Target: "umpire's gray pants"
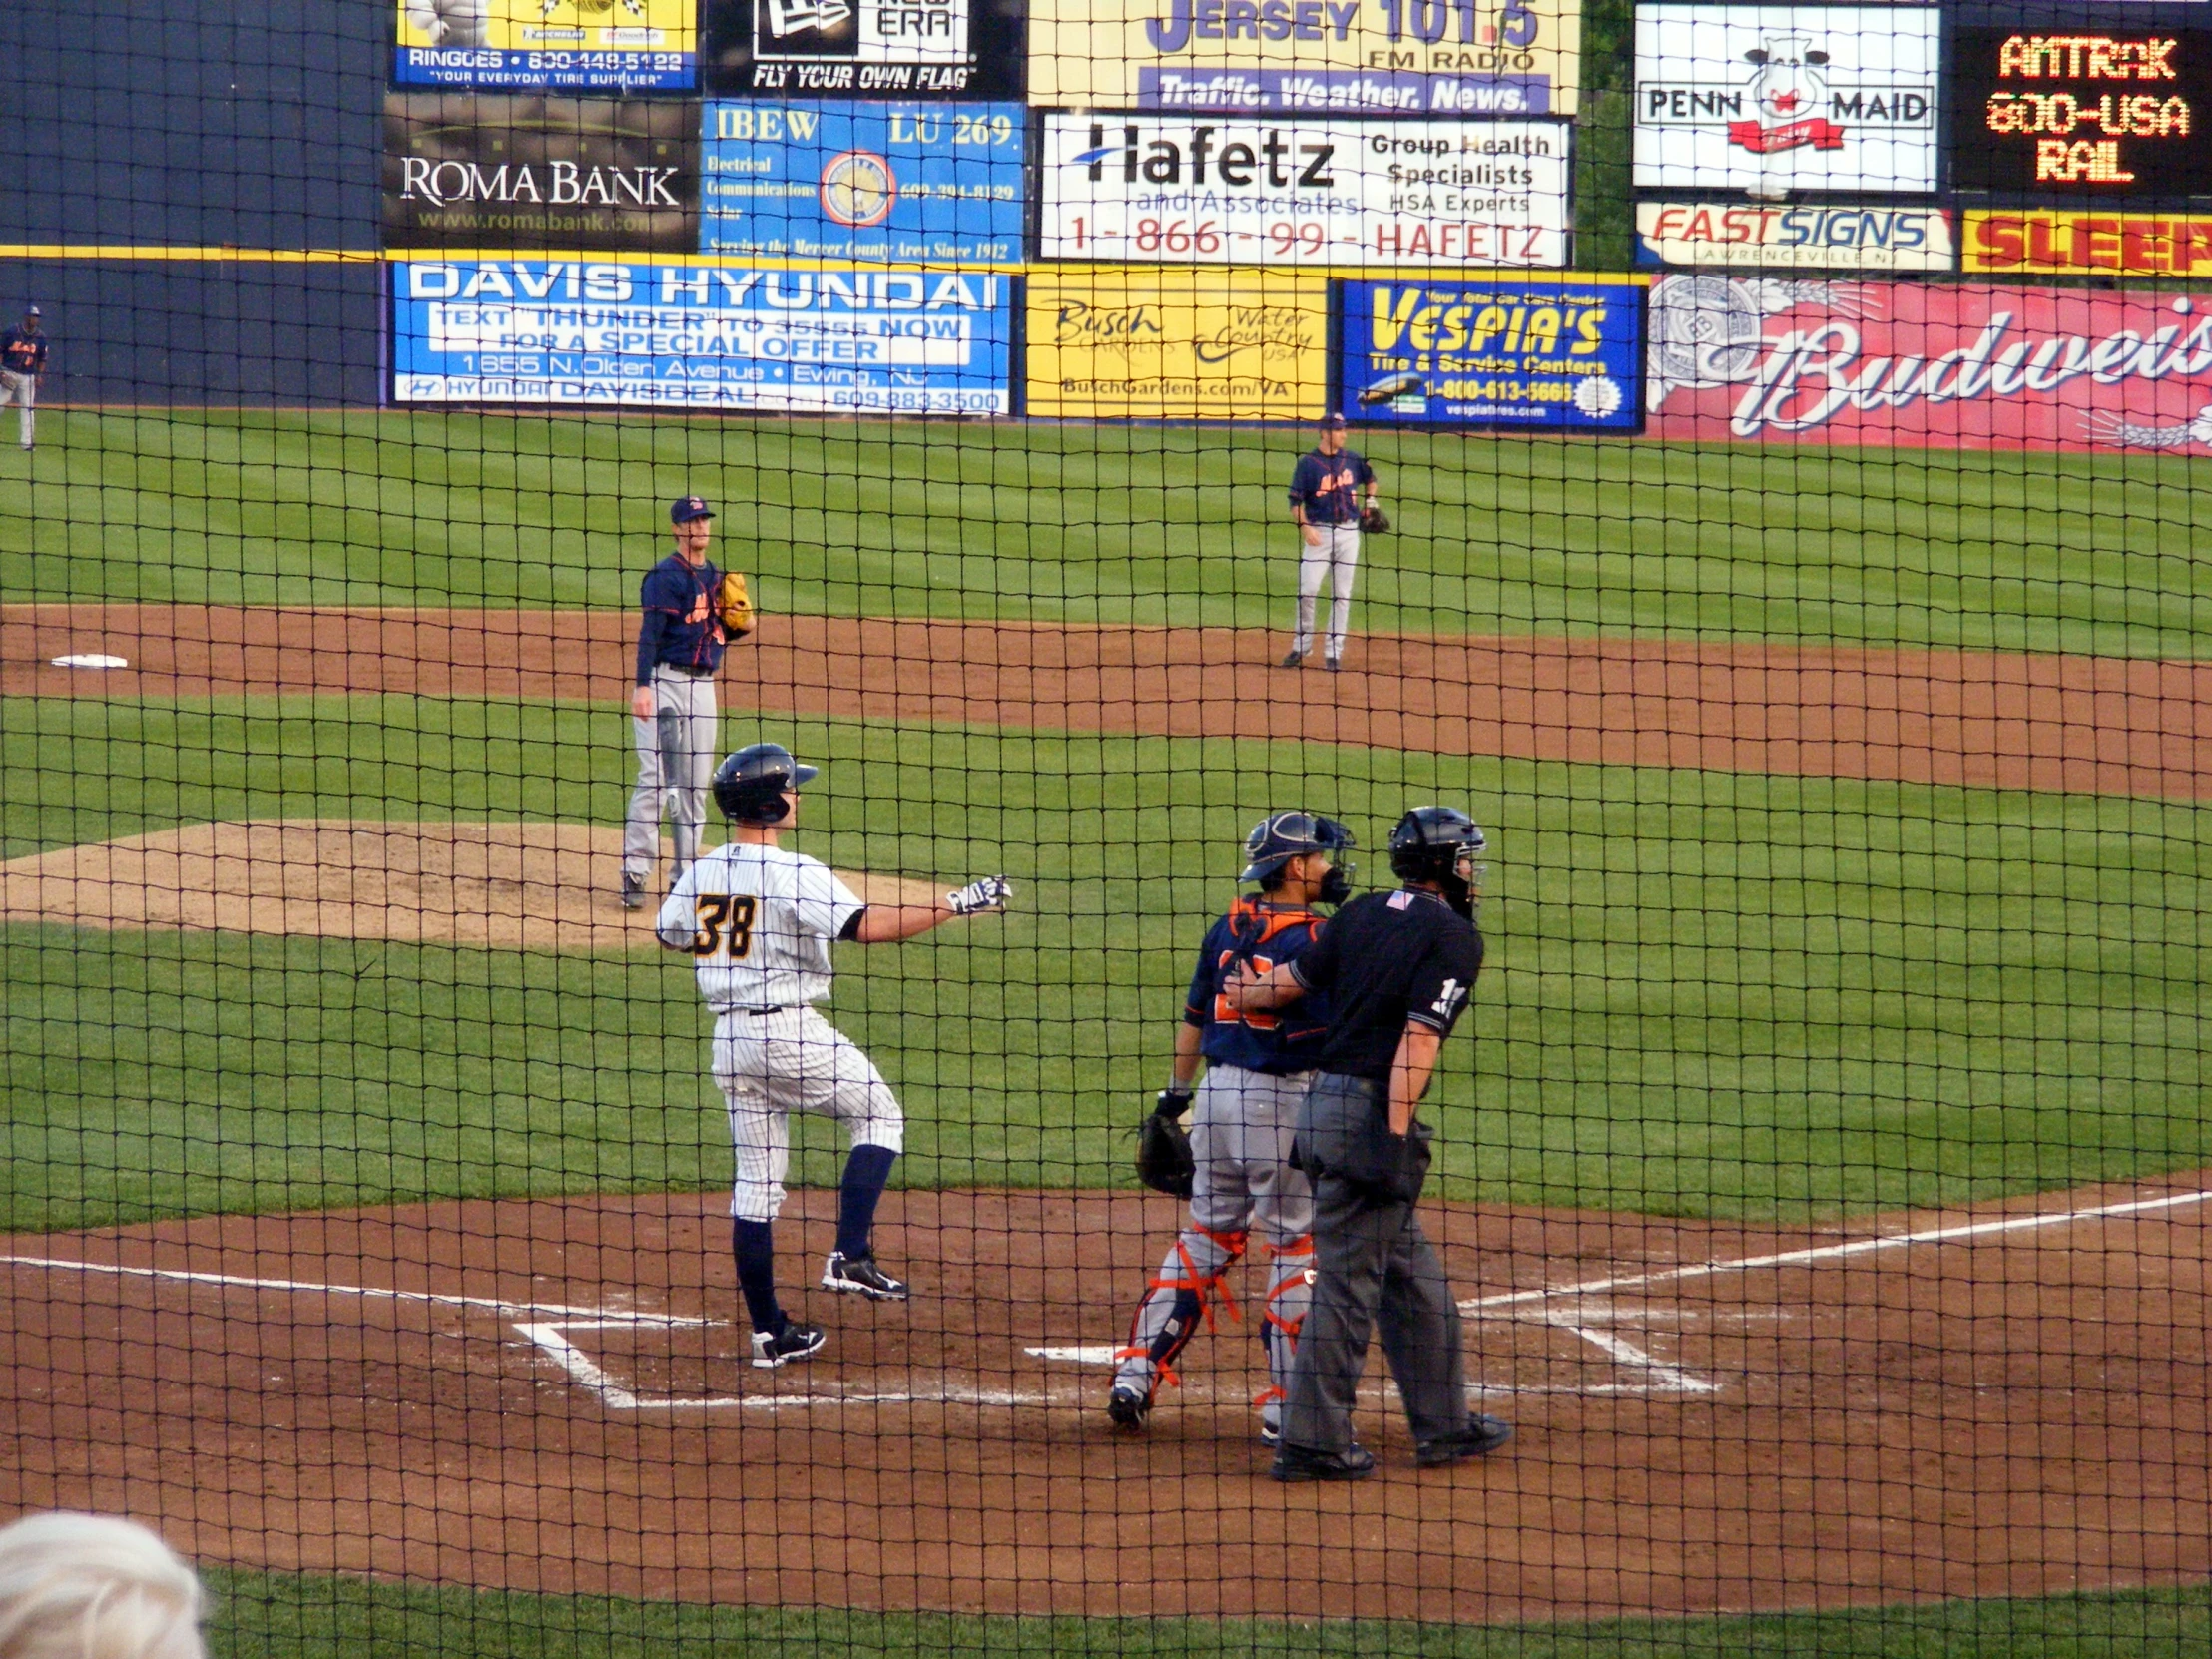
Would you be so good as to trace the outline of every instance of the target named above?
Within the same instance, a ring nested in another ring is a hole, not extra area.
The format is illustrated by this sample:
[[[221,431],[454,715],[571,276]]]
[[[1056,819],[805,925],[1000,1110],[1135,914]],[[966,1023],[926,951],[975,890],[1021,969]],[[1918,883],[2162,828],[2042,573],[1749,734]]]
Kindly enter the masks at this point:
[[[671,880],[699,856],[706,816],[705,801],[716,763],[717,707],[713,676],[694,677],[664,665],[654,671],[655,720],[633,720],[640,772],[626,817],[622,870],[647,879],[658,859],[664,803],[672,822],[673,861]],[[664,741],[672,754],[664,760]]]
[[[1414,1125],[1413,1197],[1390,1196],[1371,1179],[1389,1162],[1385,1099],[1378,1084],[1325,1072],[1314,1084],[1300,1118],[1299,1156],[1315,1178],[1315,1282],[1311,1306],[1298,1347],[1283,1426],[1284,1444],[1324,1452],[1343,1451],[1355,1442],[1351,1418],[1370,1341],[1378,1332],[1416,1442],[1460,1433],[1468,1422],[1459,1312],[1443,1267],[1416,1219],[1414,1201],[1427,1164],[1425,1126]]]

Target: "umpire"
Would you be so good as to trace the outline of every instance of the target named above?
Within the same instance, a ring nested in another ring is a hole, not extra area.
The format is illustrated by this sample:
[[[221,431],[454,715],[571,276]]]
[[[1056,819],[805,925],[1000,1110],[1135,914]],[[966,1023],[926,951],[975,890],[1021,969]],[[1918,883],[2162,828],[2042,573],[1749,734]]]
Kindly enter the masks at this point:
[[[1408,811],[1391,832],[1387,847],[1401,890],[1367,894],[1347,904],[1307,953],[1262,975],[1246,975],[1226,993],[1234,1005],[1253,1012],[1279,1007],[1311,991],[1329,993],[1335,1013],[1300,1117],[1295,1157],[1315,1180],[1316,1285],[1296,1361],[1272,1477],[1280,1481],[1357,1480],[1373,1472],[1376,1458],[1352,1437],[1354,1397],[1376,1326],[1414,1435],[1419,1466],[1436,1468],[1489,1452],[1511,1437],[1509,1424],[1467,1411],[1459,1314],[1441,1262],[1425,1237],[1414,1210],[1430,1161],[1430,1130],[1414,1116],[1445,1038],[1466,1004],[1484,954],[1472,917],[1485,869],[1483,831],[1464,813],[1431,805]]]

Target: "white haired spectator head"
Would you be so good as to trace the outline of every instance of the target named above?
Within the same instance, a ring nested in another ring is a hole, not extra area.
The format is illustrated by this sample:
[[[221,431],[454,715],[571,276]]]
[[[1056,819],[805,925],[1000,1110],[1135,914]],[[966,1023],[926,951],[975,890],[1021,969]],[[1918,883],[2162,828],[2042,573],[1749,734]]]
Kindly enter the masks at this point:
[[[0,1530],[0,1659],[205,1659],[199,1628],[205,1599],[197,1575],[155,1533],[129,1520],[78,1513],[44,1513],[26,1517]]]

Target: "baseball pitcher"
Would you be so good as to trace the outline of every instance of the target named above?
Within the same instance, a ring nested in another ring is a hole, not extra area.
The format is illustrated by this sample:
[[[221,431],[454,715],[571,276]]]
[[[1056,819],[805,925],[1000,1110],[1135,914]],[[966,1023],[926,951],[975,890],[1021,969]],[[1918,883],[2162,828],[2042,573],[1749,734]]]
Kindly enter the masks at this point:
[[[42,310],[35,304],[27,307],[20,326],[0,332],[0,408],[12,400],[20,406],[20,446],[27,452],[34,448],[36,428],[35,404],[38,385],[46,369],[50,342],[41,329]]]
[[[864,1052],[814,1010],[831,989],[831,941],[888,942],[910,938],[957,916],[1003,910],[1012,890],[1003,876],[985,877],[929,903],[865,903],[821,861],[780,845],[781,834],[797,823],[800,788],[819,775],[777,744],[758,744],[727,757],[713,775],[713,795],[731,822],[731,841],[689,865],[655,918],[663,945],[692,953],[700,992],[716,1015],[712,1070],[726,1101],[737,1160],[733,1199],[733,1252],[752,1327],[753,1366],[769,1370],[817,1353],[827,1340],[821,1328],[795,1321],[781,1308],[775,1286],[773,1223],[785,1201],[792,1111],[826,1115],[845,1127],[851,1145],[840,1183],[836,1243],[820,1281],[824,1289],[882,1301],[906,1301],[910,1290],[875,1264],[871,1237],[875,1210],[903,1141],[900,1103]]]
[[[1261,971],[1304,955],[1323,927],[1314,903],[1340,904],[1349,896],[1351,867],[1335,861],[1356,842],[1344,825],[1306,812],[1283,812],[1261,821],[1245,841],[1247,864],[1240,879],[1260,883],[1260,896],[1240,899],[1206,934],[1175,1040],[1171,1085],[1160,1094],[1157,1110],[1174,1118],[1191,1109],[1190,1212],[1186,1223],[1149,1285],[1118,1363],[1106,1408],[1115,1424],[1133,1431],[1146,1425],[1161,1381],[1177,1382],[1172,1364],[1194,1335],[1217,1290],[1231,1318],[1237,1313],[1222,1279],[1246,1252],[1251,1229],[1258,1228],[1273,1257],[1258,1327],[1272,1382],[1258,1397],[1263,1443],[1275,1444],[1297,1345],[1311,1293],[1313,1203],[1309,1181],[1289,1163],[1296,1116],[1329,1017],[1327,1004],[1306,1000],[1288,1015],[1239,1015],[1221,997],[1224,981],[1243,964]],[[1194,1095],[1193,1080],[1203,1059],[1207,1070]]]
[[[1374,469],[1364,457],[1346,447],[1346,419],[1341,413],[1332,413],[1321,421],[1317,447],[1298,461],[1290,488],[1291,510],[1302,540],[1295,638],[1281,666],[1300,667],[1312,649],[1319,593],[1326,580],[1332,590],[1332,602],[1325,652],[1326,667],[1337,671],[1342,665],[1364,525],[1380,530],[1389,527],[1379,506],[1379,487]],[[1366,511],[1361,510],[1359,495],[1366,489]]]

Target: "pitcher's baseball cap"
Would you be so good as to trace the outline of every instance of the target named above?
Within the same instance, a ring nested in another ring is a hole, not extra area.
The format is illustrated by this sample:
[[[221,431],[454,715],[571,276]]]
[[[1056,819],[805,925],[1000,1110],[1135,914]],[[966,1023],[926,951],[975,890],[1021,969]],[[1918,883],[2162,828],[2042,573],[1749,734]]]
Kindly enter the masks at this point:
[[[1322,428],[1345,428],[1348,424],[1346,416],[1340,412],[1331,412],[1322,417],[1318,423]]]
[[[711,519],[716,516],[705,500],[696,496],[687,496],[672,503],[669,510],[671,524],[679,525],[701,519]]]

